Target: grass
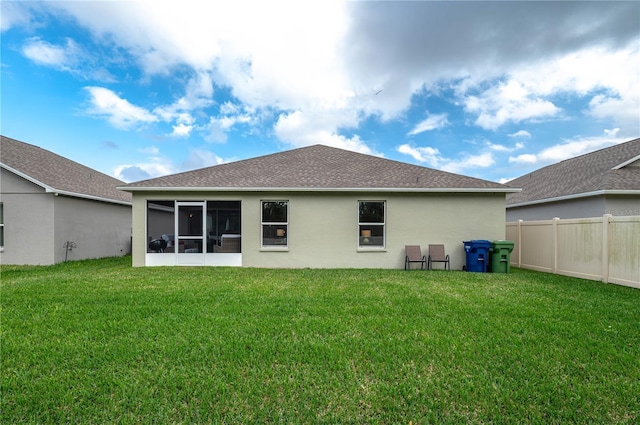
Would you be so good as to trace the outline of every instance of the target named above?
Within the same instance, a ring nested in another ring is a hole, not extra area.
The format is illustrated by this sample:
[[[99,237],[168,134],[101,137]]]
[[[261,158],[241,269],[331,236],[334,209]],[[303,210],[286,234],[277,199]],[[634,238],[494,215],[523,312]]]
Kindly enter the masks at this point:
[[[277,270],[233,268],[130,268],[130,257],[65,263],[46,267],[2,266],[1,284],[1,423],[489,423],[638,423],[640,419],[640,290],[515,269],[510,275],[382,270]]]

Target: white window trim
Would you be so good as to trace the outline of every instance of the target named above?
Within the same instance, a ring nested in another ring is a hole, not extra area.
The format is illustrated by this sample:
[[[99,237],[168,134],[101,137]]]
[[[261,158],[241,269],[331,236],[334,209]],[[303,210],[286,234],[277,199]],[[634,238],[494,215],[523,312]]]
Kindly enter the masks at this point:
[[[260,201],[260,251],[289,251],[289,232],[290,200],[286,199],[264,199]],[[263,217],[263,210],[265,202],[286,202],[286,211],[287,213],[285,222],[266,222],[262,221]],[[264,245],[264,226],[286,226],[286,244],[280,245]]]
[[[387,232],[386,228],[387,216],[387,200],[373,199],[370,200],[366,199],[361,199],[357,201],[357,252],[365,252],[378,251],[376,252],[386,251],[386,240]],[[379,223],[360,222],[360,202],[382,202],[384,207],[383,222]],[[365,225],[383,226],[383,241],[382,245],[360,245],[360,226]]]

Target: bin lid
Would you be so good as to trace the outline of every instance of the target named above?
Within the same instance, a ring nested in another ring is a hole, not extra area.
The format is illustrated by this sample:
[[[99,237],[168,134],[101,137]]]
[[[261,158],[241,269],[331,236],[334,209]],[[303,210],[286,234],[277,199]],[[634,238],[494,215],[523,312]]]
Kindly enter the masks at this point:
[[[491,244],[492,243],[488,240],[473,240],[469,241],[469,244],[474,245],[481,246],[485,245],[490,246]]]
[[[505,246],[513,246],[514,244],[514,242],[513,241],[505,240],[495,240],[491,242],[493,244],[491,245],[498,246],[498,245]]]

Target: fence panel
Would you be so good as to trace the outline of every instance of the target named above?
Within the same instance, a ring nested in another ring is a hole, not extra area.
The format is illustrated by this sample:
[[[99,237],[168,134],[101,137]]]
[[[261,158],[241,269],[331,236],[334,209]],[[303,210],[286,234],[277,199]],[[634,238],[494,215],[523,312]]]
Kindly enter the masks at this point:
[[[609,225],[608,270],[608,282],[613,283],[640,288],[640,216],[632,217],[611,217]]]
[[[580,219],[558,220],[557,229],[557,273],[564,275],[594,280],[602,280],[603,252],[603,229],[602,218],[597,219]]]
[[[574,219],[559,219],[525,222],[521,221],[506,223],[506,234],[508,239],[514,241],[514,251],[511,257],[511,265],[518,267],[629,286],[640,289],[640,216],[626,217],[613,217],[607,214],[600,218]]]
[[[510,263],[516,265],[520,264],[520,248],[519,239],[520,241],[519,232],[520,227],[517,222],[508,222],[506,226],[506,239],[514,242],[514,247],[512,252],[510,256]]]
[[[531,222],[523,222],[521,228],[521,241],[517,241],[520,246],[520,267],[547,272],[554,272],[554,251],[553,247],[554,243],[553,226],[553,222],[549,221],[533,221]]]

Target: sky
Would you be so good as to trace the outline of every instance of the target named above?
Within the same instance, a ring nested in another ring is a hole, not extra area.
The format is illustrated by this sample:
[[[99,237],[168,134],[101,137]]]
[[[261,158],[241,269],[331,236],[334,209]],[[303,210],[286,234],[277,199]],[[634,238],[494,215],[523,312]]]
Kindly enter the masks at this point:
[[[0,1],[1,36],[1,132],[5,136],[42,147],[124,181],[131,182],[316,144],[322,144],[503,183],[552,163],[640,137],[640,2],[408,1],[232,1],[219,2],[97,1]]]

